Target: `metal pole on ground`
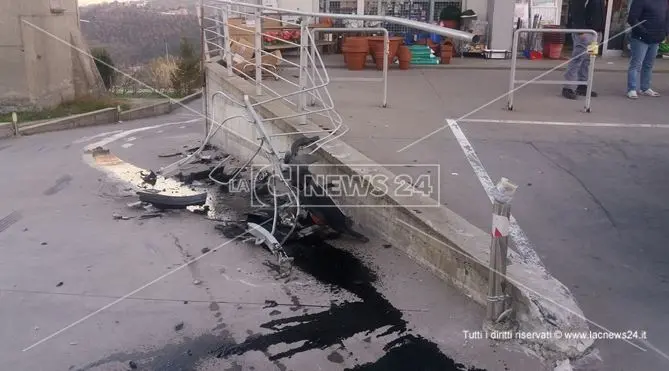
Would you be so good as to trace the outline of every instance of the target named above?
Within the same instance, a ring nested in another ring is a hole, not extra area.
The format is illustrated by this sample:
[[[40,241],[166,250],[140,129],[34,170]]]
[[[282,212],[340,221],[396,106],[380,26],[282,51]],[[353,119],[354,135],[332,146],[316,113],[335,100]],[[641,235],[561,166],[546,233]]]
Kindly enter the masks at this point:
[[[490,251],[490,262],[489,285],[487,303],[487,322],[494,328],[501,324],[510,312],[508,301],[508,292],[505,292],[507,287],[505,278],[507,265],[507,260],[510,208],[510,204],[517,188],[517,186],[504,177],[498,183],[493,191],[493,213],[491,233],[492,237]]]

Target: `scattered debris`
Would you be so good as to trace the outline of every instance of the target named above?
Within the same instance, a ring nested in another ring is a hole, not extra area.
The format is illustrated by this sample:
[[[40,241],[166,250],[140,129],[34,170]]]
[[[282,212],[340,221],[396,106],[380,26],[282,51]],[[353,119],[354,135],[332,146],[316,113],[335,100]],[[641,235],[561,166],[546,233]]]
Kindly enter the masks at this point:
[[[129,361],[129,367],[134,370],[135,369],[139,368],[138,367],[137,364],[133,361]]]
[[[451,175],[455,176],[460,175],[456,172],[452,172]]]
[[[199,285],[203,282],[201,280],[195,279],[193,282],[194,285]]]
[[[184,325],[184,324],[185,323],[181,322],[176,325],[175,324],[174,330],[177,331],[181,331],[183,329]]]
[[[135,201],[137,202],[128,203],[127,205],[129,208],[138,209],[142,208],[144,205],[145,204],[141,201]]]
[[[43,246],[45,246],[49,243],[46,242],[42,242],[41,245]]]
[[[204,206],[196,208],[191,209],[192,212],[196,214],[205,215],[210,211],[210,207],[208,205],[204,205]]]
[[[141,201],[149,203],[160,209],[182,209],[188,206],[195,206],[204,205],[206,202],[207,196],[206,192],[188,196],[175,196],[156,193],[140,191],[137,192]]]
[[[282,313],[278,310],[273,310],[268,314],[271,316],[273,316],[281,314]]]
[[[262,307],[265,308],[272,308],[278,306],[278,303],[276,301],[272,300],[265,300],[265,306]]]
[[[157,213],[146,213],[139,216],[139,219],[143,220],[146,219],[157,218],[162,218],[163,214],[161,213],[155,212]]]
[[[70,342],[69,345],[74,346],[78,345],[78,343],[76,342]]]
[[[532,183],[527,183],[527,186],[532,186]]]
[[[39,329],[38,325],[37,327],[36,325],[34,328],[34,331],[38,331]]]
[[[112,216],[114,220],[129,220],[133,218],[131,217],[129,217],[114,213]]]
[[[227,238],[237,238],[241,236],[245,231],[243,227],[236,223],[232,223],[230,224],[219,224],[215,226],[215,229],[219,231]]]
[[[28,230],[27,226],[26,228],[24,228],[23,232],[27,232]]]
[[[188,301],[184,301],[183,304],[188,304],[189,302]]]
[[[392,245],[390,244],[384,244],[383,247],[387,249],[392,247]]]
[[[201,251],[204,255],[205,254],[209,252],[210,250],[209,248],[205,247],[206,248],[202,248]]]
[[[92,156],[104,155],[108,154],[111,152],[107,149],[103,149],[105,148],[99,146],[85,152],[94,155]]]
[[[56,285],[56,287],[60,287],[64,285],[64,281],[63,283],[62,281],[60,282]]]
[[[191,350],[189,348],[186,353],[188,356],[192,356],[193,354]]]
[[[422,211],[415,209],[412,210],[417,214],[421,214],[422,212]]]
[[[155,185],[157,181],[157,176],[155,172],[151,170],[148,175],[147,173],[146,175],[140,172],[141,177],[144,182],[153,186],[155,186]]]
[[[183,152],[174,152],[176,153],[164,154],[159,154],[158,157],[161,158],[166,158],[175,157],[183,154]]]

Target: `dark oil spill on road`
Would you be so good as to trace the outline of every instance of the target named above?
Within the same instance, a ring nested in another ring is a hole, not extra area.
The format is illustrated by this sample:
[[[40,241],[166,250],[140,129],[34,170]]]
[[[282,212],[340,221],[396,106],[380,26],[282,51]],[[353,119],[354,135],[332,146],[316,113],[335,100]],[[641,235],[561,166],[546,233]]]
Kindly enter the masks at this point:
[[[218,358],[244,354],[249,351],[267,351],[272,345],[304,343],[291,349],[269,356],[270,360],[276,360],[314,349],[324,349],[331,346],[341,344],[343,340],[360,333],[369,334],[382,328],[388,329],[378,337],[396,333],[401,336],[384,347],[386,354],[375,362],[356,366],[351,370],[381,371],[486,371],[473,368],[468,369],[442,353],[436,344],[416,335],[408,334],[407,323],[402,317],[402,312],[393,306],[373,285],[376,280],[376,275],[356,257],[349,252],[336,248],[321,241],[312,241],[309,245],[287,246],[288,253],[294,257],[294,265],[334,289],[344,289],[356,295],[362,301],[334,304],[326,311],[278,319],[267,322],[259,326],[275,331],[269,334],[249,336],[243,343],[234,345],[228,344],[220,347],[216,350]]]

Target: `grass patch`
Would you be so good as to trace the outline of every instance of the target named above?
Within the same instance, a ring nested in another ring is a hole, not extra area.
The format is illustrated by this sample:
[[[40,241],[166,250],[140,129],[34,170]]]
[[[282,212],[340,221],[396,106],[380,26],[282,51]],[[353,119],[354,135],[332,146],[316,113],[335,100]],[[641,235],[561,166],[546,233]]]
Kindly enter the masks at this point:
[[[69,102],[65,102],[53,108],[31,111],[17,112],[18,122],[24,122],[51,119],[95,111],[107,108],[116,107],[120,105],[122,110],[126,110],[130,108],[128,104],[119,99],[105,98],[99,99],[82,99]],[[0,115],[0,122],[12,122],[12,117],[11,113]]]

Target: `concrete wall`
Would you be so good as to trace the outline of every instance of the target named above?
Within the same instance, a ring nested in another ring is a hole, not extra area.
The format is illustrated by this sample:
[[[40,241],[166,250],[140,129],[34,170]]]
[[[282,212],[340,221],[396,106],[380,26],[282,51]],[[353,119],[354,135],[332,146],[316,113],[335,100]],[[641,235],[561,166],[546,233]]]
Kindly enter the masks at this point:
[[[372,205],[376,207],[353,207],[344,209],[364,233],[387,241],[469,296],[479,304],[486,305],[490,235],[471,224],[447,208],[417,196],[410,199],[393,197],[392,189],[382,197],[360,196],[336,200],[345,205]],[[511,286],[508,293],[512,298],[514,314],[521,331],[552,332],[559,329],[564,332],[587,331],[589,326],[583,319],[583,314],[566,287],[547,273],[543,267],[527,263],[515,252],[509,251],[510,264],[507,272]],[[244,93],[254,101],[254,85],[236,76],[229,77],[221,65],[209,63],[206,67],[207,87],[206,96],[214,128],[227,117],[245,114],[245,109],[233,101],[243,102]],[[331,165],[312,169],[325,169],[330,173],[357,175],[360,180],[371,171],[395,179],[395,175],[380,166],[367,167],[364,173],[354,165],[375,163],[339,139],[317,152],[321,163]],[[250,157],[257,144],[253,127],[246,119],[232,119],[211,138],[213,144],[245,161]],[[593,340],[529,340],[523,344],[543,358],[550,360],[580,357],[592,348]],[[297,118],[266,122],[265,129],[271,133],[319,130],[315,124],[300,125]],[[284,117],[295,112],[278,100],[256,108],[261,117]],[[274,145],[280,151],[285,151],[296,136],[274,137]],[[221,96],[218,92],[224,92],[230,99]]]
[[[89,52],[80,32],[77,5],[77,0],[24,0],[20,1],[1,1],[0,6],[0,79],[0,113],[36,107],[40,108],[58,105],[62,102],[89,95],[96,96],[104,93],[104,86],[92,59],[74,49],[77,48]]]

